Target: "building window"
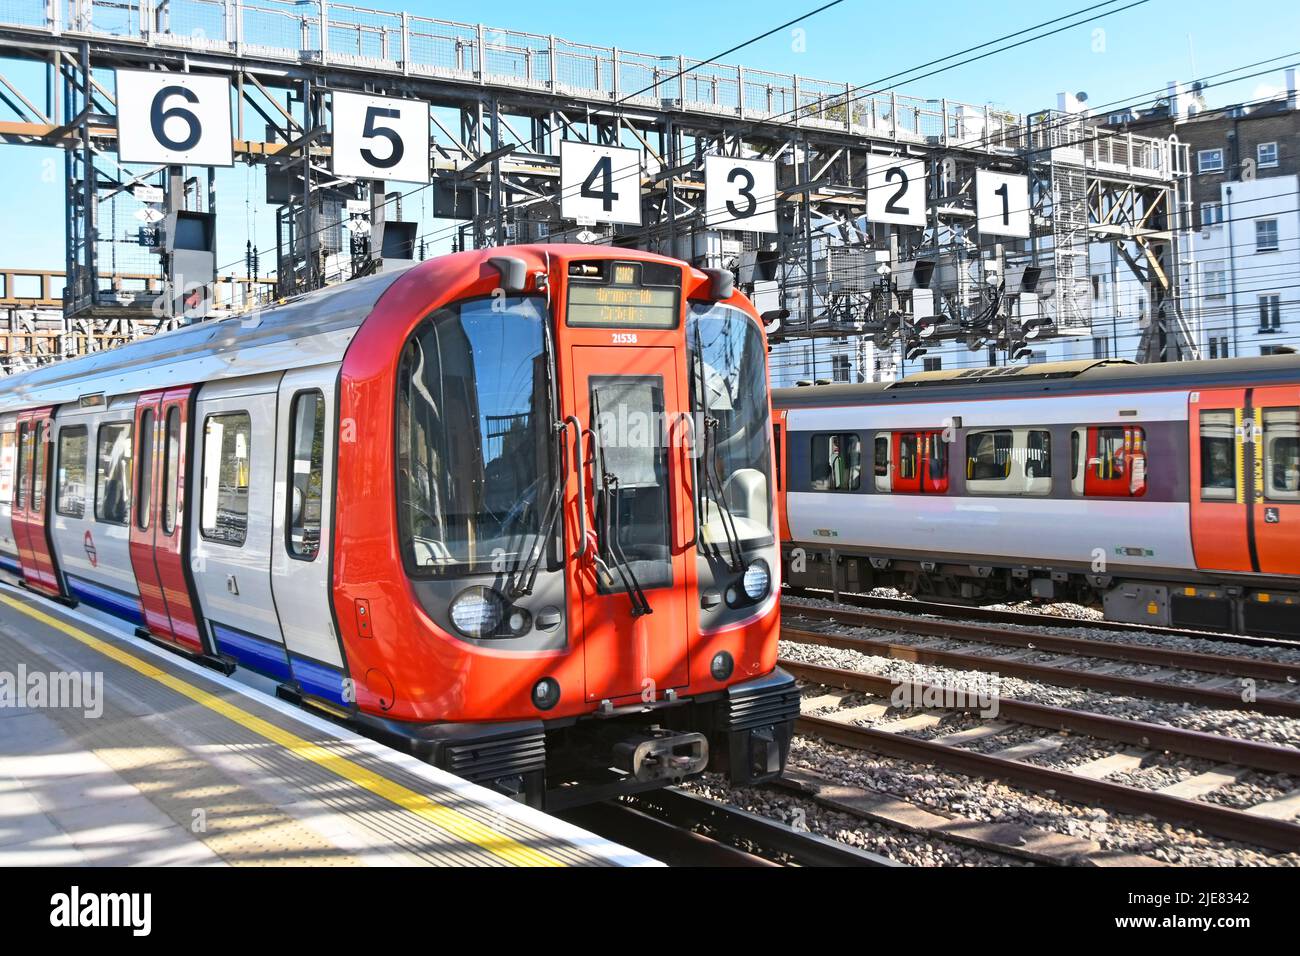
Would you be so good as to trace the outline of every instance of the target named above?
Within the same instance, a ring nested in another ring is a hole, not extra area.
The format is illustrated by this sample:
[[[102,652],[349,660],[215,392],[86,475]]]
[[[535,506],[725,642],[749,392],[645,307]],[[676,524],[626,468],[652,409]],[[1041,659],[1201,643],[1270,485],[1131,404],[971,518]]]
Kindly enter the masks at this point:
[[[1227,336],[1219,336],[1209,338],[1209,358],[1213,359],[1226,358],[1230,357],[1229,340]]]
[[[1261,356],[1281,355],[1285,355],[1295,354],[1293,348],[1289,346],[1279,346],[1268,345],[1259,347]]]
[[[1203,150],[1198,152],[1198,172],[1202,174],[1222,172],[1224,168],[1224,150],[1220,148]]]
[[[132,481],[132,424],[128,422],[105,423],[99,427],[97,439],[97,466],[95,515],[97,520],[104,523],[123,525],[128,523],[131,500]]]
[[[200,528],[204,538],[229,545],[243,546],[247,532],[250,467],[251,421],[247,412],[212,415],[206,419],[204,431],[202,495]]]
[[[1277,251],[1279,247],[1278,240],[1278,221],[1274,219],[1261,219],[1256,221],[1256,252]]]
[[[1216,225],[1223,223],[1223,215],[1222,204],[1219,202],[1207,202],[1201,204],[1201,224],[1202,228],[1206,228]]]
[[[923,358],[923,367],[924,371],[938,371],[942,370],[942,357]]]
[[[1102,336],[1093,338],[1093,347],[1094,359],[1106,359],[1110,357],[1110,338]]]
[[[850,364],[848,355],[832,355],[832,377],[834,382],[850,382]]]
[[[1271,332],[1280,329],[1280,294],[1265,294],[1258,297],[1260,324],[1260,332]]]
[[[1217,298],[1226,297],[1227,289],[1227,273],[1223,261],[1207,262],[1203,268],[1203,282],[1204,294],[1206,298]]]
[[[291,416],[291,449],[288,530],[288,548],[290,554],[312,561],[319,551],[322,521],[324,444],[325,440],[325,411],[322,393],[318,389],[295,396]],[[778,425],[777,461],[780,461]]]
[[[1275,167],[1279,165],[1279,154],[1277,142],[1269,142],[1257,144],[1257,166],[1261,168]]]
[[[812,475],[811,486],[813,491],[857,491],[860,487],[860,441],[856,433],[840,434],[819,434],[812,437],[811,471]]]
[[[56,497],[56,511],[61,515],[79,519],[84,517],[86,492],[88,434],[86,426],[64,427],[59,431]]]

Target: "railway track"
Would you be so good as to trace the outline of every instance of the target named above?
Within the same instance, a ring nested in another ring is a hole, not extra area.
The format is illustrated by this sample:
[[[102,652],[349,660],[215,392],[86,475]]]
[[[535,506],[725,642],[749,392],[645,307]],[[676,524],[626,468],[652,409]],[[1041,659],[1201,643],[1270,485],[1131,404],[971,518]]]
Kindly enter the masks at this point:
[[[859,652],[923,664],[996,673],[1061,686],[1300,718],[1300,700],[1295,696],[1300,680],[1300,665],[1239,656],[1188,651],[1145,644],[1133,644],[1022,630],[1009,631],[985,625],[860,610],[788,605],[783,615],[782,636],[785,640]],[[837,633],[827,626],[873,629],[890,634],[906,634],[987,646],[983,651],[957,651],[936,646]],[[1179,671],[1207,675],[1190,683],[1111,673],[1111,666],[1090,667],[1079,664],[1099,659],[1118,664],[1140,664],[1160,667],[1155,676],[1181,676]],[[1055,655],[1050,662],[1025,658]],[[1250,685],[1248,694],[1242,681],[1265,682]]]
[[[877,597],[801,588],[787,588],[782,592],[789,596],[828,600],[862,609],[888,611],[911,615],[924,615],[929,617],[1022,626],[1107,631],[1119,634],[1148,634],[1191,639],[1199,641],[1232,643],[1249,646],[1300,649],[1300,640],[1282,638],[1163,627],[1103,620],[1063,617],[1034,612],[1010,611],[972,605],[960,605],[938,602]]]
[[[894,861],[732,806],[675,789],[669,789],[572,809],[560,814],[564,819],[674,866],[770,867],[779,866],[899,866]]]
[[[954,698],[951,706],[930,706],[952,696],[951,689],[901,683],[879,675],[784,660],[780,664],[806,684],[870,695],[878,699],[831,716],[803,715],[796,725],[797,732],[839,745],[936,766],[968,775],[993,778],[1037,792],[1050,792],[1059,797],[1195,827],[1221,837],[1284,852],[1300,852],[1300,826],[1291,821],[1300,811],[1300,789],[1244,810],[1200,799],[1252,770],[1295,776],[1300,774],[1300,750],[1023,701],[1000,699],[996,717],[969,728],[923,740],[911,733],[941,726],[946,713],[971,710],[969,703]],[[1105,778],[1138,767],[1160,750],[1215,761],[1214,769],[1160,790],[1149,790]],[[1053,751],[1062,745],[1061,732],[1129,746],[1074,767],[1062,769],[1031,763],[1032,758]],[[1016,724],[1046,729],[1052,736],[991,751],[970,748],[993,743]],[[911,717],[889,720],[890,700],[898,687],[906,687],[911,698],[928,704]],[[854,720],[883,718],[885,722],[863,727]]]

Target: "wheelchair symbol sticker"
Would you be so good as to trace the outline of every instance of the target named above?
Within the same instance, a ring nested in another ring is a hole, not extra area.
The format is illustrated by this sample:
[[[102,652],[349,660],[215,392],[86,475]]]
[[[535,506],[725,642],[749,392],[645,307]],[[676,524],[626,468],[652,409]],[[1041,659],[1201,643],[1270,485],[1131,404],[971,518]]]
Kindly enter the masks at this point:
[[[1280,510],[1275,507],[1270,507],[1265,509],[1265,523],[1270,524],[1276,524],[1280,523]]]

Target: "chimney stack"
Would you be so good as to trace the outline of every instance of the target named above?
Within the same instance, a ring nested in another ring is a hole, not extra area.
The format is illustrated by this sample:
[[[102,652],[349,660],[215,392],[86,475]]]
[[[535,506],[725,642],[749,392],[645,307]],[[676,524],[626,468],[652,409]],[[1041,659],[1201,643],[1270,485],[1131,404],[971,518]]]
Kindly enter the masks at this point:
[[[1178,120],[1184,118],[1185,106],[1183,99],[1183,92],[1181,84],[1176,81],[1168,82],[1167,89],[1167,94],[1169,106],[1169,115],[1171,119]]]
[[[1297,70],[1294,66],[1285,70],[1286,84],[1286,96],[1287,108],[1291,110],[1295,110],[1300,107],[1300,103],[1297,96]]]

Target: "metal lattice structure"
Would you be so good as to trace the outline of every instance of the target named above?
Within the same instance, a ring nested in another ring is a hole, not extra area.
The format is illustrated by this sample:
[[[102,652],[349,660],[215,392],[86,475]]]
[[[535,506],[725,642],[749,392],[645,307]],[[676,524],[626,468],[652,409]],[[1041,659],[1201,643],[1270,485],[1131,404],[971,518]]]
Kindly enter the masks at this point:
[[[318,0],[0,0],[0,57],[44,63],[47,90],[28,94],[0,75],[0,96],[16,118],[0,122],[0,140],[65,147],[68,157],[68,314],[98,316],[153,308],[151,297],[116,293],[102,281],[111,241],[121,233],[104,216],[143,176],[114,169],[115,119],[109,69],[121,67],[227,75],[235,92],[235,155],[291,178],[280,208],[279,293],[315,287],[339,274],[339,253],[311,226],[333,202],[368,198],[373,184],[330,177],[327,98],[334,90],[367,92],[426,100],[434,133],[430,162],[434,215],[446,219],[459,247],[571,239],[579,229],[559,217],[559,147],[562,140],[634,146],[643,152],[641,227],[598,227],[595,240],[652,249],[711,266],[733,268],[763,309],[788,315],[777,337],[900,333],[911,305],[878,267],[933,259],[955,283],[935,292],[944,335],[959,335],[984,306],[981,268],[1036,264],[1052,282],[1047,309],[1061,331],[1077,332],[1088,324],[1088,284],[1078,265],[1089,241],[1111,241],[1139,250],[1132,262],[1162,293],[1153,299],[1152,359],[1186,354],[1176,321],[1175,208],[1187,151],[1172,141],[1114,134],[1057,113],[1026,117],[984,106],[859,90],[846,83],[581,44],[557,38]],[[762,158],[777,163],[779,232],[760,236],[711,230],[703,224],[703,159],[708,154]],[[866,222],[865,159],[871,153],[913,157],[927,164],[930,200],[926,227],[885,226]],[[973,179],[978,168],[1028,174],[1035,185],[1032,239],[994,243],[974,230]],[[199,181],[169,202],[204,202]]]

